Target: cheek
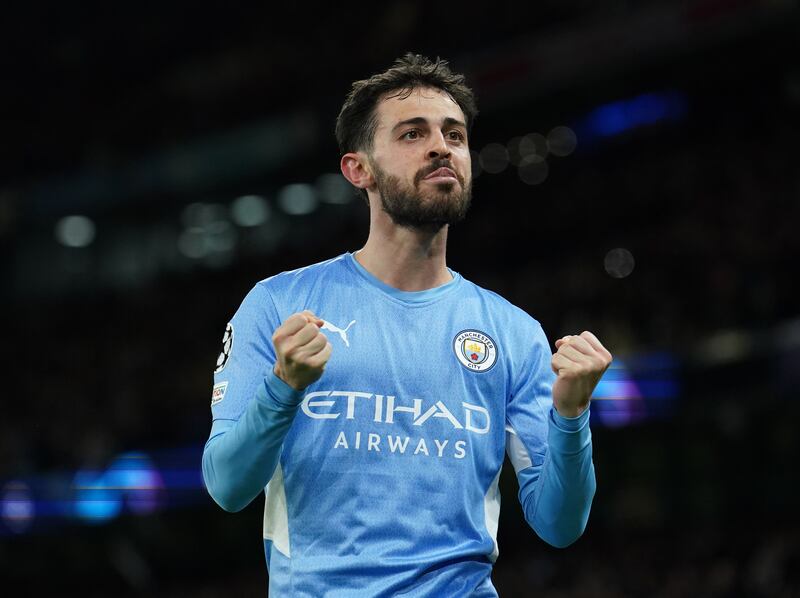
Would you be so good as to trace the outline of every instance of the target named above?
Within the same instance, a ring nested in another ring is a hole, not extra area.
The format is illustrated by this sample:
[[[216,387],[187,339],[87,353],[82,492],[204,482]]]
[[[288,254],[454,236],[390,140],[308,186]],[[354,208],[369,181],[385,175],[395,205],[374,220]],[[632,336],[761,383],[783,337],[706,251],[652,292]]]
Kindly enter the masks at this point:
[[[466,181],[470,181],[472,177],[472,164],[471,155],[468,148],[457,155],[458,163],[461,167],[460,169],[464,176]]]

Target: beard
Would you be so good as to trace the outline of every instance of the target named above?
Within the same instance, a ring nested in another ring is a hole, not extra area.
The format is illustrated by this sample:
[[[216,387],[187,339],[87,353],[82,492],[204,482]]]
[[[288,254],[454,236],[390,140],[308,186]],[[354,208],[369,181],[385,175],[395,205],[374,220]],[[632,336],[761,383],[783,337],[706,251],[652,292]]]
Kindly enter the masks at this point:
[[[443,167],[451,168],[455,171],[447,160],[436,160],[432,164],[416,173],[412,184],[403,183],[399,178],[385,173],[376,163],[372,163],[376,185],[381,198],[382,208],[397,226],[432,232],[436,232],[444,226],[459,222],[465,217],[471,202],[471,182],[467,185],[463,177],[457,173],[458,189],[455,183],[439,183],[426,190],[420,189],[421,181],[429,174]]]

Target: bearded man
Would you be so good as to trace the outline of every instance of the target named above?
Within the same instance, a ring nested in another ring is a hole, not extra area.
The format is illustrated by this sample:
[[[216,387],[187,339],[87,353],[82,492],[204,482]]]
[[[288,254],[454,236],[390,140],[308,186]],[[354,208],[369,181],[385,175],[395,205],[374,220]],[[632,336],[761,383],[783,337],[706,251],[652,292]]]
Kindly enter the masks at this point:
[[[478,109],[463,76],[452,73],[446,62],[408,54],[386,71],[354,84],[337,119],[342,175],[365,196],[370,210],[370,233],[363,248],[298,270],[277,274],[256,284],[229,323],[215,373],[211,433],[203,454],[203,473],[210,495],[227,511],[239,511],[264,490],[266,498],[263,533],[271,596],[498,596],[491,582],[492,565],[498,556],[499,477],[506,451],[515,469],[526,520],[542,539],[559,548],[573,543],[584,531],[595,489],[589,416],[590,394],[613,358],[590,331],[558,339],[554,355],[539,322],[503,298],[470,282],[445,265],[448,227],[465,217],[472,196],[469,133]]]

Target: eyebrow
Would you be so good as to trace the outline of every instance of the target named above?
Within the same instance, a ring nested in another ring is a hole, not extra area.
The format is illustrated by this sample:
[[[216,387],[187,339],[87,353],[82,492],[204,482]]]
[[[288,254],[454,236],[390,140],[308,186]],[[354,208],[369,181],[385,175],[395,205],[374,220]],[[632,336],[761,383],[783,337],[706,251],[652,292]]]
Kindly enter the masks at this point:
[[[414,117],[399,122],[392,128],[392,132],[404,126],[414,124],[420,125],[422,124],[427,125],[428,123],[427,119],[423,117]],[[446,117],[442,123],[446,126],[459,126],[466,129],[466,125],[463,122],[451,117]]]

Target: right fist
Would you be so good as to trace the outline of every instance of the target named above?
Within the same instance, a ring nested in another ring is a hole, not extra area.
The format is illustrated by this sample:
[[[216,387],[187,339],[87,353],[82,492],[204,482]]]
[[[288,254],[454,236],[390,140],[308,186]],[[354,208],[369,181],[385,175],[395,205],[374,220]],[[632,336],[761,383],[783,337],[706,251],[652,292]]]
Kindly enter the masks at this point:
[[[326,336],[319,330],[325,323],[310,311],[306,310],[289,316],[275,331],[272,338],[276,354],[275,374],[295,390],[301,391],[320,378],[331,355],[332,347]]]

